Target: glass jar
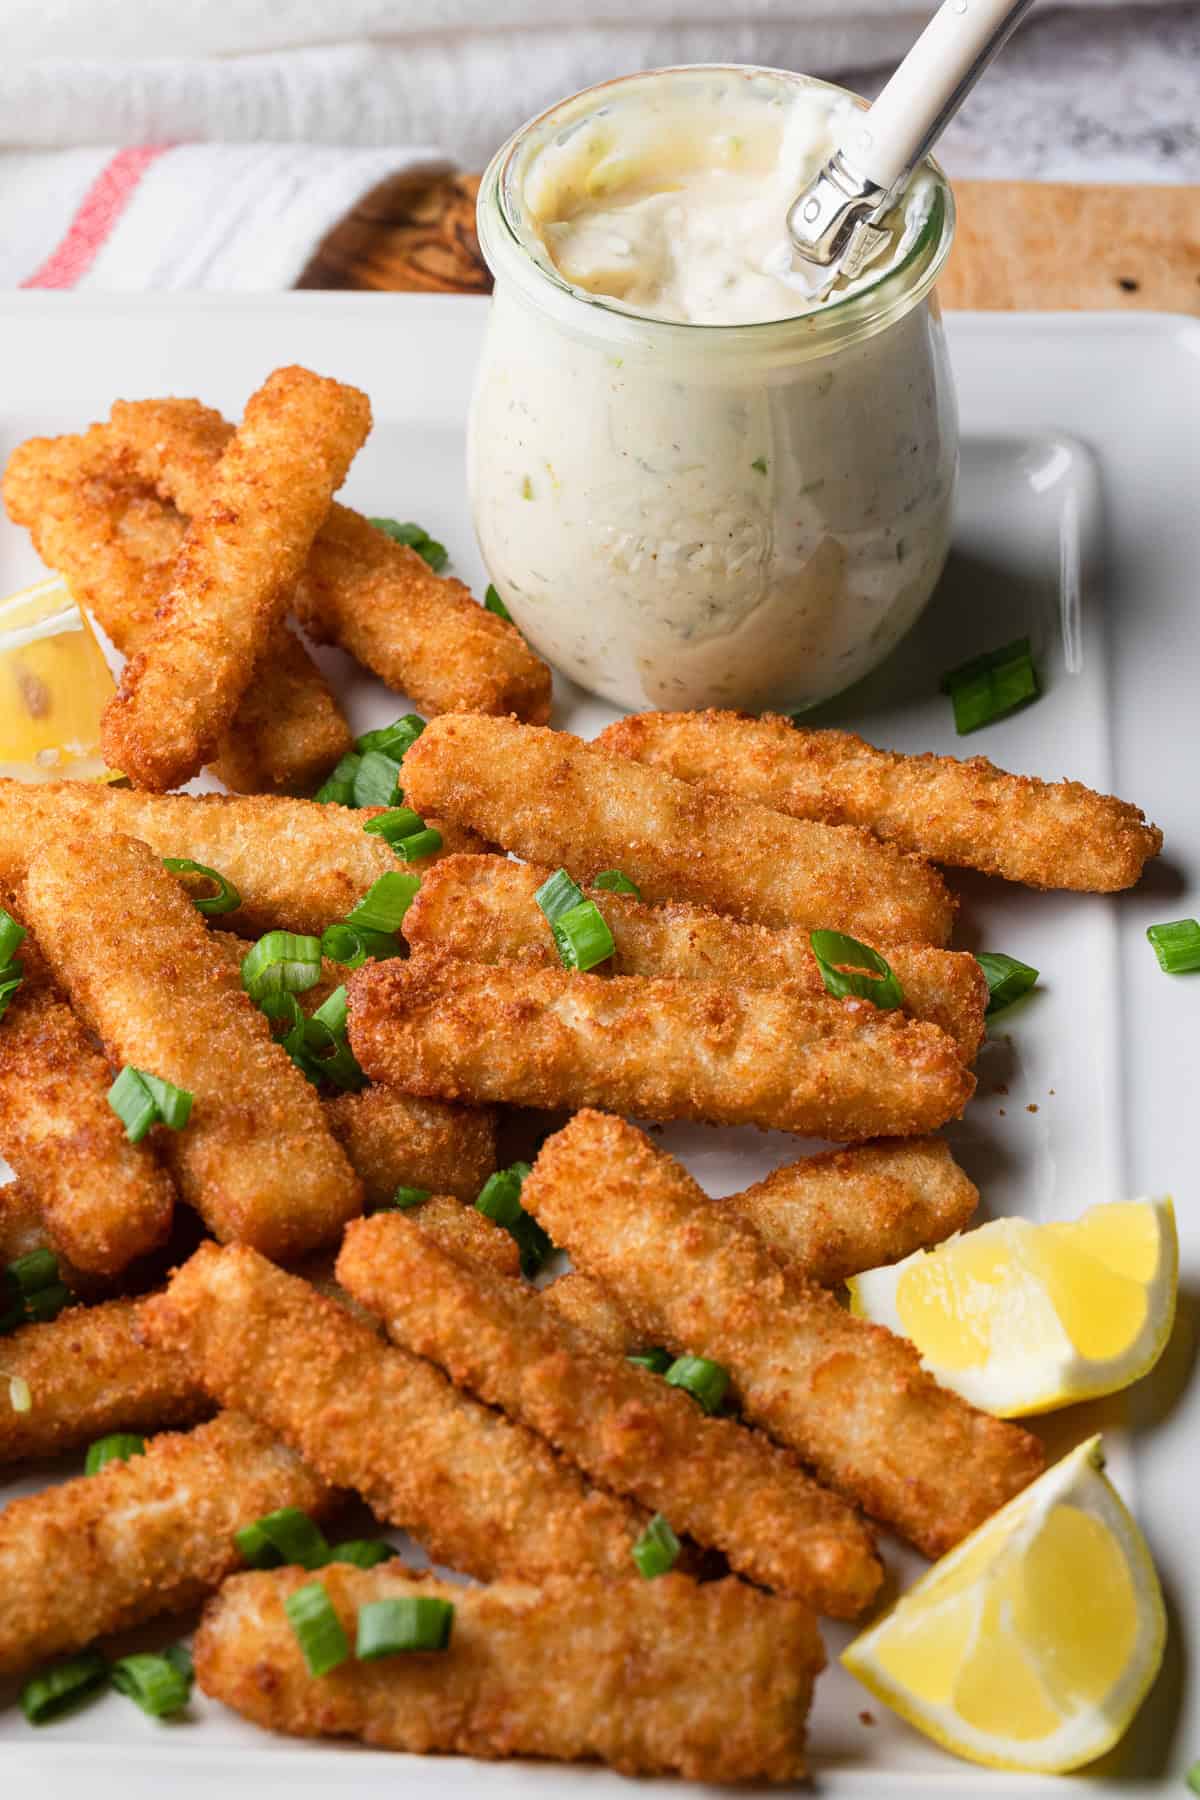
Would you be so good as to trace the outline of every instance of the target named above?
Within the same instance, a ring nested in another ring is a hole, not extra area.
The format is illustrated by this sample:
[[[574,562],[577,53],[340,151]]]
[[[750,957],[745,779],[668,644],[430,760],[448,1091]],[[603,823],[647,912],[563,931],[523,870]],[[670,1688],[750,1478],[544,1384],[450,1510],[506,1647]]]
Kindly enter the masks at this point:
[[[545,162],[581,131],[603,131],[612,145],[666,94],[672,106],[787,108],[801,92],[859,101],[806,78],[768,70],[704,65],[628,77],[573,97],[521,129],[490,164],[479,193],[479,239],[496,283],[469,422],[468,477],[476,531],[489,574],[517,625],[540,654],[588,690],[625,708],[802,710],[850,686],[884,658],[925,607],[947,558],[957,462],[957,409],[933,287],[954,233],[952,199],[939,169],[927,164],[928,212],[902,259],[845,297],[798,316],[739,325],[679,323],[644,315],[567,282],[552,263],[525,201]]]

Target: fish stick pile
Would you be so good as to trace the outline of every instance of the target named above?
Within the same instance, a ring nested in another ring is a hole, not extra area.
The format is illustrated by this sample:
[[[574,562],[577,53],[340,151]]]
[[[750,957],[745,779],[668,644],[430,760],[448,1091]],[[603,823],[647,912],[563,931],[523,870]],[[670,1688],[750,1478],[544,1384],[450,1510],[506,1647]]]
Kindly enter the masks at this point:
[[[0,1189],[0,1465],[68,1457],[62,1479],[0,1508],[0,1675],[26,1680],[152,1619],[196,1623],[195,1673],[203,1692],[269,1731],[404,1752],[600,1761],[624,1773],[723,1783],[801,1779],[809,1702],[825,1658],[816,1617],[858,1618],[885,1589],[889,1532],[934,1559],[957,1546],[1043,1469],[1040,1440],[939,1386],[908,1341],[845,1310],[844,1281],[950,1238],[970,1222],[980,1195],[937,1132],[969,1106],[991,992],[979,960],[951,946],[957,902],[940,869],[966,868],[1025,885],[1108,893],[1135,883],[1162,835],[1125,801],[967,761],[880,751],[851,734],[720,712],[626,717],[589,742],[550,727],[551,674],[510,623],[336,496],[371,425],[365,394],[295,366],[270,374],[235,426],[196,399],[125,400],[79,435],[27,440],[3,474],[6,509],[127,660],[101,736],[118,783],[0,781],[0,1149],[17,1178]],[[635,1121],[779,1130],[829,1143],[718,1200]],[[346,653],[423,713],[357,740],[295,626]],[[375,1535],[330,1545],[323,1530],[355,1506]],[[438,1569],[412,1569],[382,1530],[405,1533]],[[178,791],[205,769],[225,792]]]

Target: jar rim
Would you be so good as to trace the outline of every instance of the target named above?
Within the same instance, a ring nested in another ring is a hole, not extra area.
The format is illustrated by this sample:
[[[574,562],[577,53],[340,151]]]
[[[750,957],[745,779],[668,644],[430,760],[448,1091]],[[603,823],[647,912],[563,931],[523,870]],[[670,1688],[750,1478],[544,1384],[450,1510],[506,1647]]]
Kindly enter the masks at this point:
[[[795,88],[818,89],[865,109],[868,103],[853,91],[819,78],[760,65],[714,62],[665,66],[615,77],[560,99],[519,127],[494,155],[482,178],[477,201],[477,226],[481,249],[492,273],[514,275],[530,297],[545,304],[564,303],[581,327],[585,315],[574,312],[577,305],[591,309],[586,318],[600,336],[703,342],[706,352],[721,345],[754,345],[764,349],[801,329],[815,350],[869,336],[908,313],[930,292],[944,265],[954,237],[955,209],[949,182],[936,159],[927,156],[919,166],[934,178],[934,198],[927,218],[901,261],[852,293],[810,311],[754,322],[718,323],[666,319],[647,314],[571,283],[549,261],[538,258],[522,230],[515,183],[517,161],[536,133],[548,133],[557,122],[578,113],[583,124],[588,101],[634,85],[665,78],[712,74],[771,79]]]

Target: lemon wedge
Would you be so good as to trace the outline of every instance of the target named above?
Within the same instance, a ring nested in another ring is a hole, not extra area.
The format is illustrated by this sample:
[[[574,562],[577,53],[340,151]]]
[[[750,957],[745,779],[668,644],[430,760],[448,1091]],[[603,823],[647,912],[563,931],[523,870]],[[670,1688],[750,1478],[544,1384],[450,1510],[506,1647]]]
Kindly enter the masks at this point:
[[[841,1661],[874,1695],[929,1737],[964,1758],[998,1768],[1064,1773],[1108,1751],[1128,1727],[1160,1666],[1165,1638],[1165,1613],[1158,1579],[1143,1536],[1104,1473],[1100,1438],[1093,1437],[1054,1466],[937,1564],[844,1652]]]
[[[1178,1276],[1178,1249],[1172,1201],[1162,1198],[1095,1205],[1073,1222],[1039,1224],[1007,1217],[965,1233],[889,1267],[873,1269],[850,1279],[851,1310],[913,1340],[927,1369],[974,1404],[1004,1418],[1029,1415],[1122,1389],[1146,1373],[1159,1358],[1173,1326]]]
[[[91,628],[61,577],[53,576],[0,601],[0,775],[35,781],[69,777],[82,779],[108,776],[99,748],[100,718],[116,686]]]

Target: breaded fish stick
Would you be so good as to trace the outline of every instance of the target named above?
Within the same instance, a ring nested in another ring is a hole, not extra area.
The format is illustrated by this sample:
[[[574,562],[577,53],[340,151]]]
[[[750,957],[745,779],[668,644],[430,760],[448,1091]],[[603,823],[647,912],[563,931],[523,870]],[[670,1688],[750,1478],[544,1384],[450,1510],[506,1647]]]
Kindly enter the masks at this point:
[[[528,861],[566,868],[579,882],[607,867],[618,867],[637,884],[648,904],[686,901],[766,926],[798,925],[846,931],[871,942],[946,944],[955,904],[937,872],[861,831],[784,818],[766,808],[709,795],[674,777],[604,751],[570,734],[481,717],[446,717],[432,721],[405,756],[405,791],[411,807],[448,817]]]
[[[368,1209],[388,1204],[399,1186],[422,1188],[472,1204],[496,1165],[496,1118],[491,1110],[453,1106],[411,1097],[391,1088],[372,1086],[359,1093],[338,1095],[325,1102],[325,1119],[362,1180]]]
[[[0,1149],[35,1200],[54,1250],[89,1275],[115,1276],[136,1258],[167,1240],[176,1199],[173,1185],[150,1143],[130,1144],[107,1098],[114,1074],[52,977],[33,938],[28,936],[17,953],[26,973],[0,1024]],[[81,931],[88,933],[88,918],[76,895],[73,904]]]
[[[336,1238],[347,1219],[362,1209],[362,1187],[326,1126],[315,1090],[272,1038],[270,1023],[241,987],[240,977],[180,885],[146,845],[130,838],[75,835],[44,844],[31,862],[23,891],[26,910],[47,958],[80,1012],[99,1034],[114,1068],[131,1065],[193,1094],[192,1116],[182,1130],[155,1133],[181,1192],[219,1238],[248,1242],[274,1256],[296,1255]]]
[[[315,542],[292,603],[309,633],[319,641],[337,643],[394,690],[408,695],[427,713],[461,711],[509,715],[543,724],[549,718],[552,676],[514,627],[478,605],[460,581],[437,575],[414,550],[394,542],[357,513],[335,503]],[[199,512],[230,427],[213,411],[186,399],[115,404],[111,416],[111,432],[135,454],[140,470],[185,512]]]
[[[476,965],[428,949],[408,960],[365,965],[349,982],[349,1039],[367,1076],[427,1098],[478,1103],[503,1101],[540,1108],[597,1106],[659,1120],[695,1119],[724,1124],[753,1124],[842,1141],[879,1135],[903,1136],[926,1132],[961,1113],[975,1086],[952,1040],[933,1026],[877,1010],[868,1002],[805,994],[792,987],[764,990],[668,979],[610,978],[567,971]]]
[[[741,986],[770,988],[791,980],[814,994],[826,991],[804,927],[769,929],[680,902],[653,907],[628,896],[590,887],[587,892],[605,918],[614,939],[614,954],[596,973],[717,980]],[[549,925],[533,897],[551,870],[491,854],[447,857],[423,877],[421,890],[404,920],[404,935],[412,945],[434,945],[469,961],[558,967],[560,962]],[[929,1021],[955,1038],[967,1060],[973,1059],[983,1035],[989,987],[975,957],[912,944],[885,948],[886,957],[903,988],[905,1014]]]
[[[107,427],[97,426],[83,436],[28,440],[14,451],[5,470],[3,492],[10,518],[28,528],[42,560],[65,577],[76,600],[91,613],[123,655],[132,656],[144,646],[153,629],[156,611],[170,590],[176,558],[186,532],[186,520],[141,480],[132,453],[115,442]],[[217,744],[211,771],[233,792],[311,792],[353,741],[329,684],[294,634],[282,622],[275,628],[232,722]]]
[[[159,791],[182,784],[212,758],[286,609],[315,537],[370,425],[370,406],[362,392],[296,367],[277,370],[249,400],[241,426],[217,464],[202,507],[193,516],[176,564],[173,582],[142,649],[126,664],[117,694],[104,713],[101,735],[106,760],[140,785]]]
[[[361,1605],[410,1595],[441,1598],[456,1608],[447,1651],[346,1663],[318,1680],[311,1677],[283,1608],[283,1599],[312,1577],[294,1568],[242,1575],[228,1581],[206,1610],[195,1644],[196,1671],[201,1690],[261,1726],[300,1737],[355,1737],[378,1749],[463,1754],[485,1759],[525,1756],[606,1762],[628,1776],[676,1773],[696,1782],[790,1781],[804,1774],[804,1732],[813,1683],[825,1660],[811,1614],[800,1602],[762,1594],[733,1579],[699,1584],[682,1575],[611,1584],[586,1575],[467,1589],[408,1574],[395,1562],[367,1571],[332,1565],[319,1576],[352,1644]]]
[[[1040,888],[1109,892],[1131,887],[1162,846],[1162,833],[1136,807],[1072,781],[1049,782],[1005,772],[982,757],[911,756],[878,749],[851,732],[795,728],[787,718],[714,711],[699,713],[649,713],[617,720],[597,740],[607,748],[692,783],[712,794],[759,803],[796,818],[870,828],[879,838],[941,864],[970,868]]]
[[[546,1143],[522,1189],[522,1203],[573,1261],[610,1288],[649,1342],[711,1358],[728,1369],[746,1415],[796,1449],[822,1480],[901,1533],[931,1558],[944,1554],[1042,1471],[1041,1443],[1028,1432],[976,1410],[925,1373],[913,1344],[844,1311],[832,1294],[783,1269],[753,1229],[730,1209],[710,1203],[684,1169],[631,1125],[600,1113],[583,1112]]]
[[[558,1460],[539,1438],[460,1393],[438,1370],[380,1342],[373,1330],[309,1286],[246,1248],[203,1246],[174,1277],[166,1293],[143,1304],[140,1327],[151,1342],[184,1355],[215,1399],[238,1400],[327,1479],[358,1491],[380,1518],[411,1532],[435,1560],[486,1580],[508,1573],[542,1574],[591,1568],[615,1578],[629,1571],[631,1551],[645,1520],[636,1509],[606,1494],[588,1490],[577,1472]]]
[[[150,1442],[144,1455],[109,1463],[100,1471],[10,1502],[0,1515],[0,1675],[17,1675],[49,1658],[78,1649],[98,1638],[163,1615],[188,1611],[240,1564],[233,1533],[270,1511],[291,1505],[318,1517],[329,1509],[334,1496],[292,1455],[247,1417],[227,1412],[189,1433],[161,1435]]]
[[[378,877],[401,866],[384,841],[362,829],[378,809],[358,810],[275,796],[152,795],[81,780],[31,784],[0,778],[0,884],[18,884],[38,840],[83,832],[121,833],[141,839],[161,856],[193,858],[227,877],[241,893],[242,906],[221,918],[226,926],[251,937],[276,927],[319,935],[327,924],[345,916]],[[469,849],[477,840],[441,826],[447,851]],[[411,869],[420,874],[428,863],[418,861]]]
[[[632,1497],[702,1545],[724,1551],[732,1568],[756,1583],[802,1598],[820,1612],[851,1618],[869,1604],[883,1577],[871,1538],[851,1507],[812,1481],[784,1451],[732,1420],[706,1416],[693,1400],[655,1375],[606,1350],[544,1303],[536,1290],[460,1260],[424,1233],[418,1214],[383,1214],[350,1225],[337,1261],[337,1279],[354,1297],[382,1318],[390,1337],[412,1353],[441,1365],[456,1383],[542,1436],[601,1485]]]
[[[4,1378],[21,1377],[30,1389],[31,1409],[23,1414],[0,1403],[0,1463],[50,1456],[87,1444],[111,1431],[147,1433],[190,1424],[213,1410],[209,1401],[181,1359],[142,1345],[135,1334],[138,1301],[115,1298],[97,1305],[71,1308],[49,1322],[24,1326],[3,1339],[0,1358]]]

